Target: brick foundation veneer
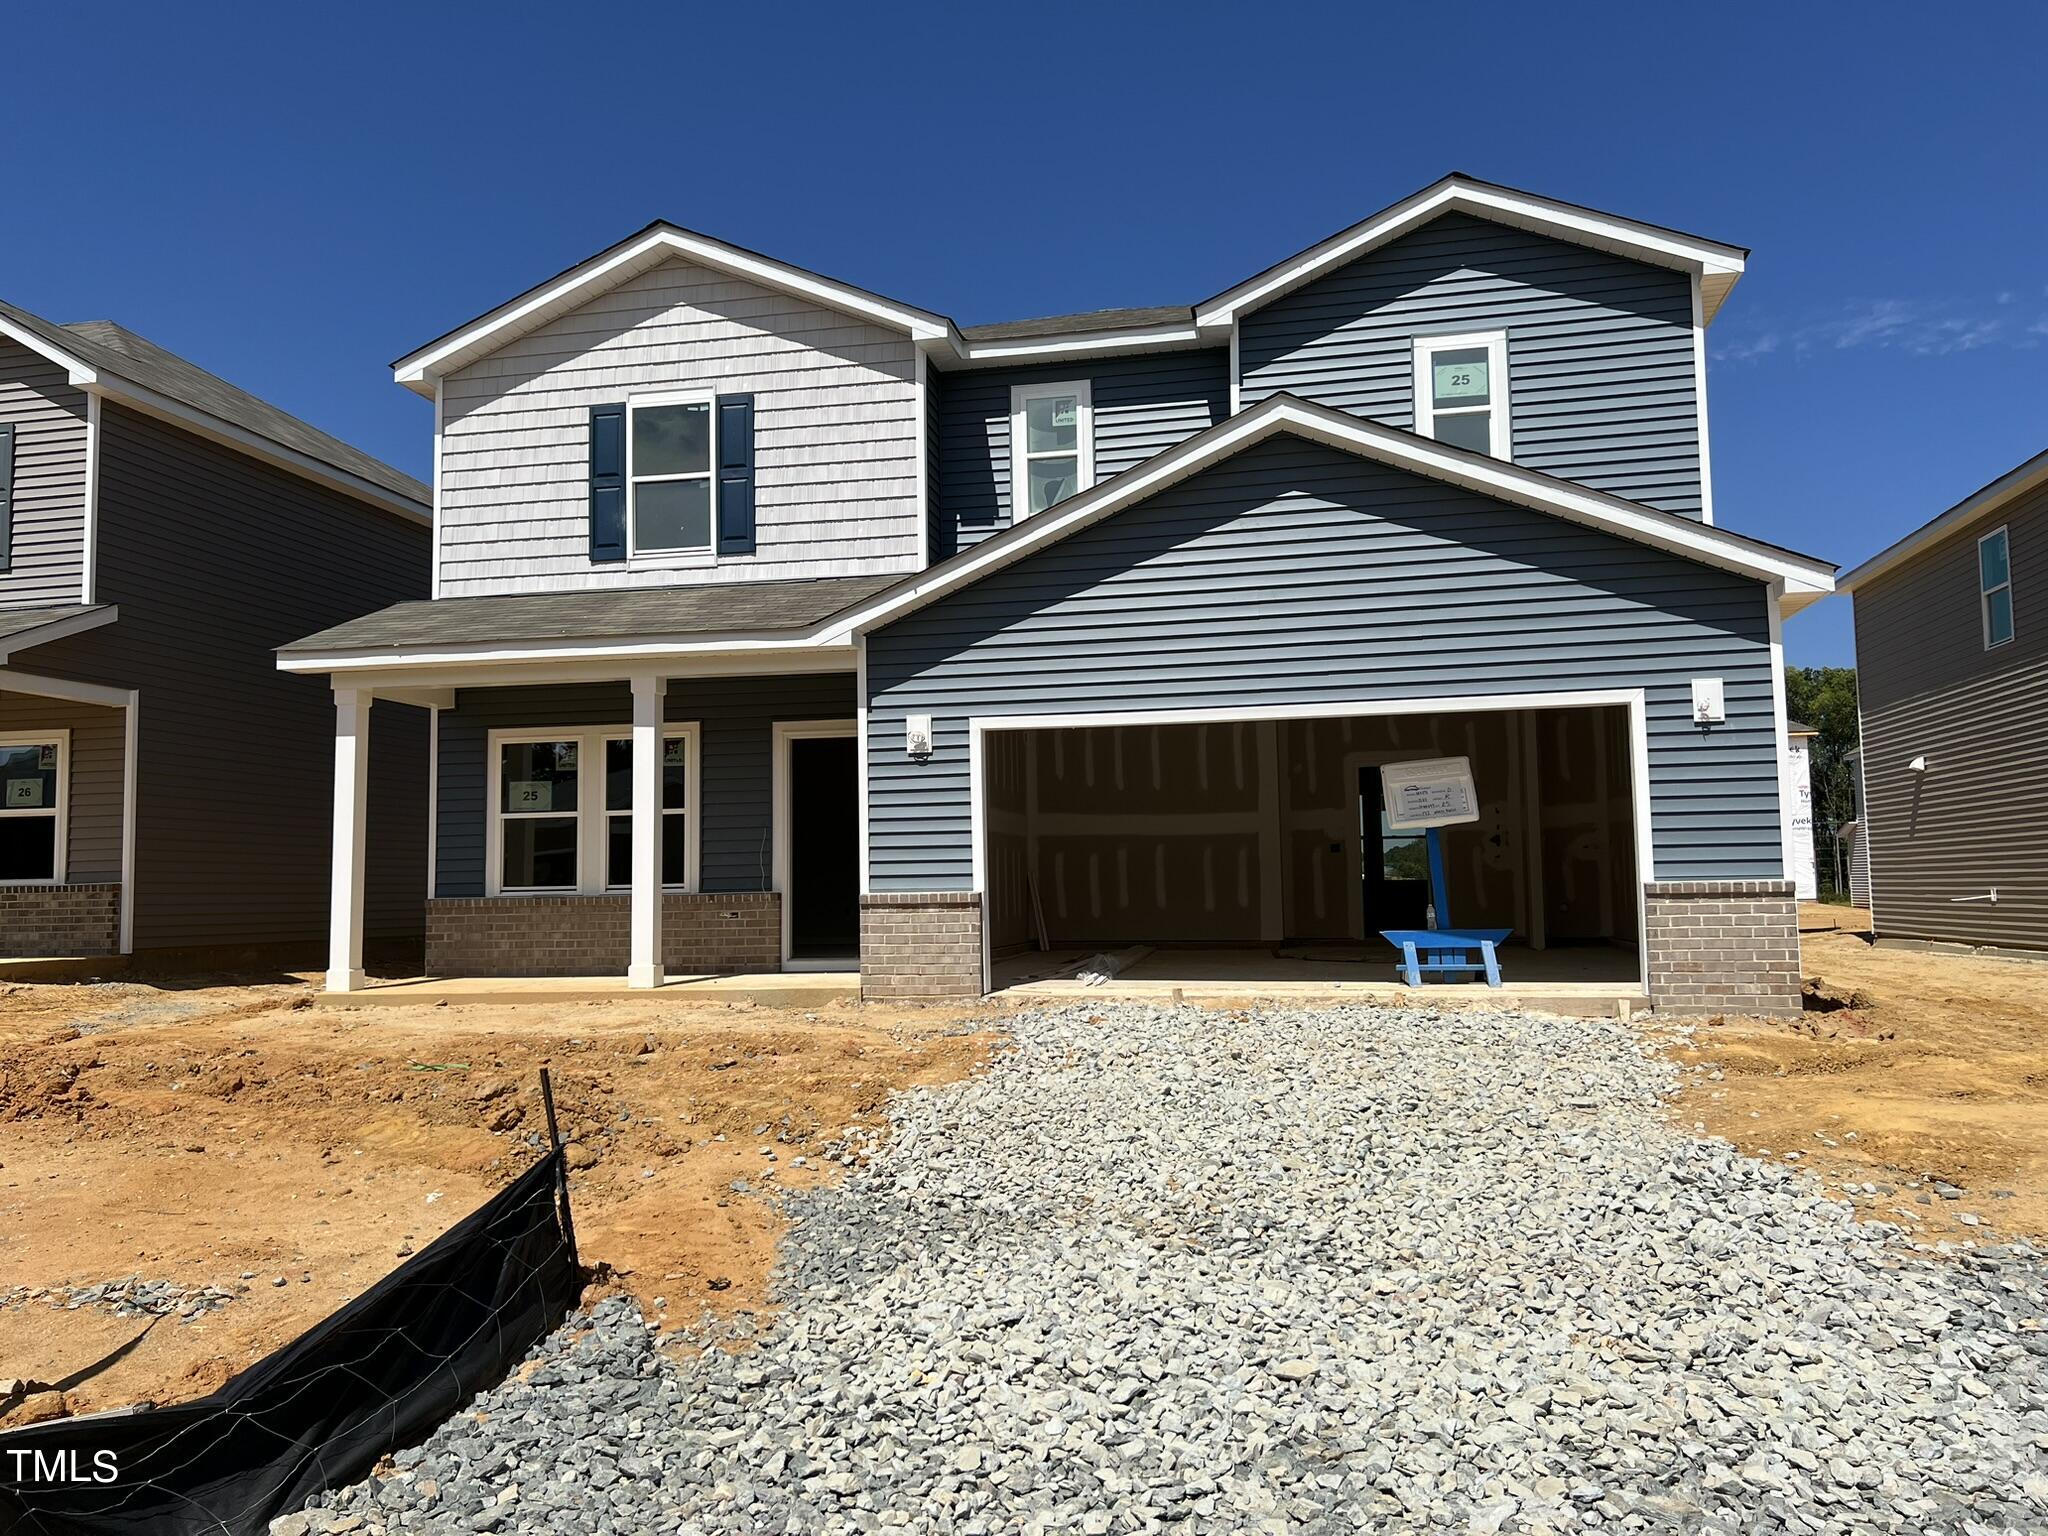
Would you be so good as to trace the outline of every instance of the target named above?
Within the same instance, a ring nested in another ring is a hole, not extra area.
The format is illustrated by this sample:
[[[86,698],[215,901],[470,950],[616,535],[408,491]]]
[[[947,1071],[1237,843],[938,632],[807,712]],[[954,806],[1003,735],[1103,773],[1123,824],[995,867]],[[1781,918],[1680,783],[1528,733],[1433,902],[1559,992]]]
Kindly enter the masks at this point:
[[[972,892],[892,893],[863,894],[860,921],[862,998],[879,1001],[937,1001],[979,997],[983,993],[981,895]]]
[[[1802,987],[1796,901],[1791,882],[1767,880],[1651,882],[1645,886],[1646,942],[1651,1003],[1659,1012],[1682,1015],[1741,1014],[1784,1017],[1800,1015]]]
[[[491,898],[435,898],[427,903],[426,967],[430,974],[445,976],[623,976],[630,957],[630,896],[510,896]],[[665,969],[674,974],[777,972],[781,969],[780,896],[772,891],[722,894],[668,894],[663,898],[663,950]]]
[[[119,882],[57,885],[0,885],[0,959],[106,956],[119,952]]]

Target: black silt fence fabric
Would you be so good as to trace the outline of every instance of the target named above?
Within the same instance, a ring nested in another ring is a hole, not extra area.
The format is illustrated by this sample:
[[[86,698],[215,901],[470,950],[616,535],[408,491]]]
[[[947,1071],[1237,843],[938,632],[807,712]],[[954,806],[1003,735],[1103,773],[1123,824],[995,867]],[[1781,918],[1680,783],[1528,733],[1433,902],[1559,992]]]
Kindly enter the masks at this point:
[[[420,1439],[480,1390],[496,1382],[569,1313],[580,1283],[566,1229],[562,1156],[556,1151],[368,1291],[200,1401],[128,1415],[45,1423],[0,1436],[0,1536],[261,1536],[273,1517],[297,1509],[313,1492],[359,1480],[387,1452]]]

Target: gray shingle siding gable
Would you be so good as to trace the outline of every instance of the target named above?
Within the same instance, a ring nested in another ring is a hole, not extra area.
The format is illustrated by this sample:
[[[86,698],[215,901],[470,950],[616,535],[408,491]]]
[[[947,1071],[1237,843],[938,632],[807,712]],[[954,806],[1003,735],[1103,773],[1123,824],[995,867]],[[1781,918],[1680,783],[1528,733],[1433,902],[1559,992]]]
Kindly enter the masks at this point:
[[[972,888],[967,719],[976,715],[1278,705],[1642,687],[1646,692],[1657,879],[1779,878],[1781,868],[1767,591],[1763,584],[1551,517],[1283,435],[879,629],[868,637],[870,880],[877,891]],[[1725,678],[1728,722],[1705,734],[1690,723],[1690,679],[1699,674]],[[921,763],[903,753],[906,714],[932,714],[937,752]]]
[[[772,886],[771,765],[773,726],[775,721],[852,720],[857,712],[852,674],[671,680],[665,700],[666,719],[700,725],[700,888],[708,892],[763,891]],[[629,687],[620,684],[462,690],[440,721],[435,894],[447,898],[485,895],[489,731],[500,729],[630,725],[632,711]]]
[[[1242,408],[1282,390],[1399,427],[1413,428],[1412,341],[1416,336],[1506,330],[1514,459],[1519,464],[1665,510],[1700,517],[1703,503],[1691,280],[1683,274],[1460,214],[1449,214],[1245,315],[1238,334]]]
[[[934,543],[935,558],[970,546],[1011,524],[1010,405],[1014,385],[1090,379],[1094,426],[1094,472],[1097,483],[1134,466],[1225,418],[1229,411],[1228,352],[1224,349],[1207,348],[1127,357],[960,371],[945,375],[937,408],[939,515]]]

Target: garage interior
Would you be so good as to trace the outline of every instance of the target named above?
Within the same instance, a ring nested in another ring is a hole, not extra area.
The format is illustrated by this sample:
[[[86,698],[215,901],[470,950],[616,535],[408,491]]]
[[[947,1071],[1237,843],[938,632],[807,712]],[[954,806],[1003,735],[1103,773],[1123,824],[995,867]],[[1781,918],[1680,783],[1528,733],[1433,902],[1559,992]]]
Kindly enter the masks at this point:
[[[1440,926],[1512,928],[1500,960],[1504,981],[1513,989],[1635,991],[1642,977],[1628,709],[1618,705],[1452,713],[992,730],[984,738],[984,853],[993,987],[1056,990],[1110,970],[1117,988],[1393,985],[1396,955],[1380,930],[1424,927],[1429,890],[1423,834],[1389,830],[1381,813],[1379,765],[1425,758],[1468,756],[1481,809],[1479,821],[1443,829],[1449,913]]]

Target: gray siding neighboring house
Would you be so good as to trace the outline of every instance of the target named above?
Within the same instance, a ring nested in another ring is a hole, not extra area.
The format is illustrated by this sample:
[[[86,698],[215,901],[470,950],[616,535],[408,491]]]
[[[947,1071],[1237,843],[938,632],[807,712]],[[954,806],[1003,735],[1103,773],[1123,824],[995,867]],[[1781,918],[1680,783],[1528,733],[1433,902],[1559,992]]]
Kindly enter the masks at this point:
[[[0,455],[0,601],[4,605],[78,603],[84,569],[88,404],[84,391],[68,383],[66,370],[10,338],[0,336]]]
[[[320,616],[336,622],[428,591],[427,489],[130,333],[103,322],[59,327],[7,307],[3,318],[93,375],[92,494],[80,504],[80,561],[57,606],[39,605],[48,633],[17,633],[0,668],[0,734],[69,729],[66,886],[11,885],[4,894],[10,913],[67,901],[66,887],[107,886],[111,897],[57,954],[107,954],[120,942],[110,925],[125,895],[134,951],[257,952],[309,962],[322,951],[329,907],[334,703],[326,686],[277,672],[273,650]],[[417,939],[424,922],[426,804],[414,788],[426,762],[425,711],[380,704],[374,762],[376,812],[365,916],[378,939]],[[120,697],[133,696],[136,784],[126,784],[129,714]],[[133,878],[123,892],[123,845],[132,798]],[[13,589],[0,590],[0,618],[27,610]],[[0,955],[51,956],[51,948],[23,950],[0,933]]]
[[[1780,880],[1782,871],[1767,589],[1762,584],[1291,437],[1277,437],[869,635],[870,881],[876,891],[972,890],[967,721],[970,716],[1288,704],[1639,687],[1647,691],[1653,840],[1658,880]],[[1705,673],[1725,678],[1728,721],[1705,734],[1691,724],[1689,678]],[[906,759],[900,746],[909,713],[933,715],[935,754],[926,763]]]
[[[1702,399],[1698,392],[1692,282],[1685,274],[1460,214],[1448,214],[1249,313],[1239,325],[1240,409],[1281,390],[1403,428],[1414,425],[1413,341],[1416,337],[1506,330],[1513,460],[1522,465],[1668,511],[1699,517],[1703,507]]]
[[[1092,402],[1094,479],[1099,483],[1210,426],[1229,415],[1230,383],[1228,349],[1202,348],[1087,361],[965,370],[946,375],[937,417],[940,548],[949,554],[978,542],[1012,523],[1011,405],[1014,386],[1088,380]]]
[[[1843,578],[1854,595],[1864,797],[1858,849],[1868,858],[1867,891],[1879,940],[1940,941],[2048,953],[2048,616],[2048,454],[2043,454]],[[2014,624],[2011,641],[1987,648],[1980,589],[1978,541],[2000,527],[2007,531]]]

